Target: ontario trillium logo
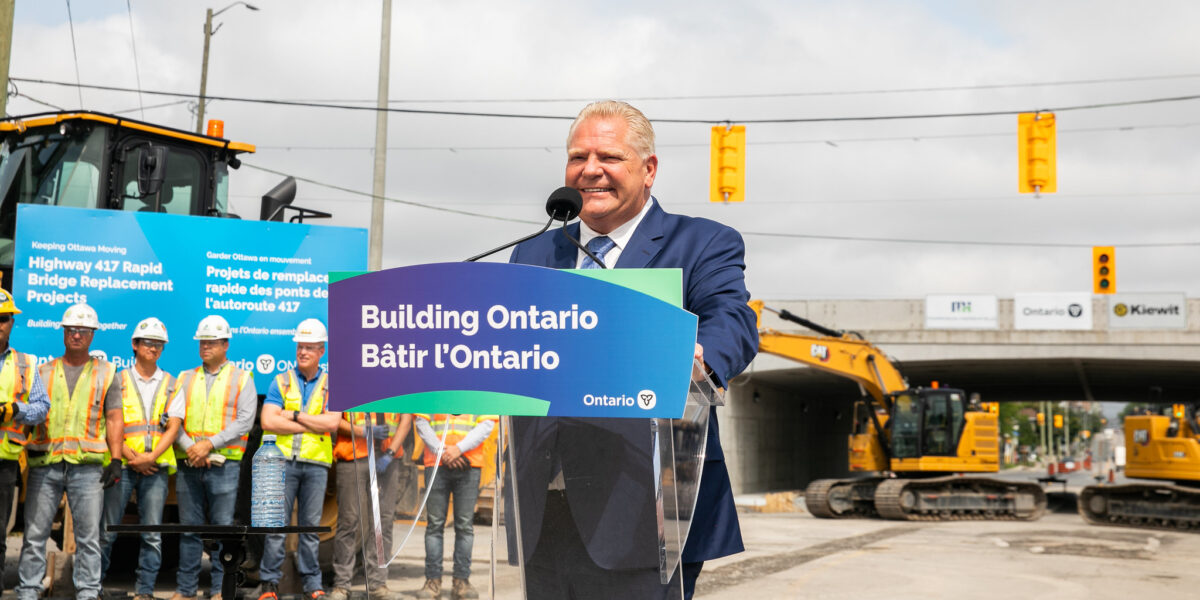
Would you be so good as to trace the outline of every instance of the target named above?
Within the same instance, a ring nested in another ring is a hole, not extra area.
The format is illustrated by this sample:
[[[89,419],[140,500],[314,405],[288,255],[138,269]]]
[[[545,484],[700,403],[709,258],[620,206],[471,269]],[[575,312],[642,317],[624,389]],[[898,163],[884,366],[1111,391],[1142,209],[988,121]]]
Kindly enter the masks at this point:
[[[1068,313],[1071,317],[1075,318],[1080,317],[1083,313],[1083,307],[1077,303],[1073,303],[1068,306]]]
[[[263,354],[256,358],[255,366],[259,373],[266,375],[272,373],[275,367],[275,358],[269,354]]]
[[[644,410],[652,410],[656,405],[657,400],[655,392],[651,390],[641,390],[637,396],[637,405]]]

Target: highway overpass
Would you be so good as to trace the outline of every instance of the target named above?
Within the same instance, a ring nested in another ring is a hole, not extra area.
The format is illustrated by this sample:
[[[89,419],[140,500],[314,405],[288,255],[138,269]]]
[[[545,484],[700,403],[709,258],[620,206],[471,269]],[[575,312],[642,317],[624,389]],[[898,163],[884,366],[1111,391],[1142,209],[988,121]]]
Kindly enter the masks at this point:
[[[1200,402],[1200,300],[1187,299],[1180,328],[1154,330],[1116,329],[1108,297],[1091,298],[1091,327],[1083,330],[1028,330],[1015,327],[1014,299],[997,299],[994,329],[928,329],[925,300],[842,300],[766,301],[767,306],[788,311],[833,329],[856,331],[891,356],[912,385],[929,385],[931,381],[981,394],[984,401]],[[856,383],[777,356],[761,355],[730,386],[726,407],[720,410],[721,433],[735,493],[801,488],[812,479],[846,474],[846,445],[852,403],[862,395]],[[762,326],[790,333],[812,333],[767,312]]]

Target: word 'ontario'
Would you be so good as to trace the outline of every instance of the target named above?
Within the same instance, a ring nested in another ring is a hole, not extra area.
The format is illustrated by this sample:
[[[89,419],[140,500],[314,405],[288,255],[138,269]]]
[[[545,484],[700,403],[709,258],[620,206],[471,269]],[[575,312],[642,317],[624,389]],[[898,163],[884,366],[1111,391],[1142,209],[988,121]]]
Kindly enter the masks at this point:
[[[529,350],[503,350],[496,345],[484,350],[473,349],[465,345],[434,344],[432,354],[429,349],[420,349],[414,344],[394,346],[388,343],[382,345],[372,344],[362,344],[361,366],[365,368],[383,368],[420,369],[425,368],[427,359],[432,358],[432,366],[441,370],[448,363],[458,369],[528,370],[555,370],[560,364],[559,354],[550,350],[543,351],[537,343]]]
[[[422,310],[410,304],[397,305],[396,309],[382,309],[375,305],[361,305],[361,328],[367,329],[452,330],[458,329],[464,336],[473,336],[479,331],[479,311],[443,309],[442,305],[427,304]],[[594,329],[598,323],[598,316],[593,310],[580,311],[577,304],[572,304],[569,310],[542,310],[532,304],[528,309],[514,310],[502,305],[494,305],[486,311],[486,322],[492,329],[535,330],[561,330]]]

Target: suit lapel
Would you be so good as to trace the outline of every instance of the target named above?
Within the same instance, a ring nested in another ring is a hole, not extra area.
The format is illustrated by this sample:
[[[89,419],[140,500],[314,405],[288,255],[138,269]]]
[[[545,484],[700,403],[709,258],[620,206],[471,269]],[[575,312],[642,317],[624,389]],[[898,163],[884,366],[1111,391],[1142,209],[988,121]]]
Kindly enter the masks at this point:
[[[625,268],[645,268],[661,252],[665,217],[665,213],[661,208],[655,198],[651,197],[650,201],[652,205],[644,218],[638,225],[626,248],[622,250],[616,267]]]
[[[552,258],[552,264],[547,265],[554,268],[565,269],[575,268],[577,260],[577,248],[559,231],[553,236],[554,248],[554,254]],[[578,222],[568,225],[567,229],[574,238],[578,239],[580,226]]]

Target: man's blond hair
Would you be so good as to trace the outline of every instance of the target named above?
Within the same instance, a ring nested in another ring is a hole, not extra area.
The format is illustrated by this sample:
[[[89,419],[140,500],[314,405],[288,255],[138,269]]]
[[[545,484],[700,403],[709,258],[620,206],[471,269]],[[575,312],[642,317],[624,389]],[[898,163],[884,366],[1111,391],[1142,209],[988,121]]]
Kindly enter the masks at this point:
[[[604,100],[591,103],[584,107],[580,112],[569,129],[567,142],[569,146],[576,130],[579,125],[586,120],[593,117],[604,118],[621,118],[627,123],[627,132],[625,142],[637,151],[640,158],[644,159],[655,154],[655,133],[650,122],[641,111],[626,102],[611,100]]]

